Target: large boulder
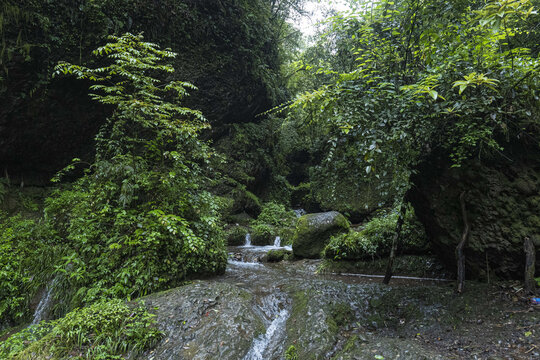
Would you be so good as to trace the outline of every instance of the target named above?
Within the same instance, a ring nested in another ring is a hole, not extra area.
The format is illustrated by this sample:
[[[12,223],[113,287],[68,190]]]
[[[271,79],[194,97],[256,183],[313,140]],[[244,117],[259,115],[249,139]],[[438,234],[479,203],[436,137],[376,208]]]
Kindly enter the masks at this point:
[[[467,277],[487,278],[489,274],[504,278],[523,278],[525,260],[523,245],[525,237],[531,238],[536,246],[538,256],[540,248],[540,153],[536,148],[508,147],[505,153],[507,158],[474,160],[468,161],[458,168],[451,168],[448,159],[434,156],[422,165],[413,180],[415,186],[409,194],[409,198],[419,219],[424,225],[433,248],[450,271],[456,269],[455,249],[461,237],[463,229],[463,221],[460,203],[460,194],[465,191],[465,203],[468,220],[470,224],[470,234],[465,249]]]
[[[308,214],[299,218],[293,240],[293,252],[295,256],[307,258],[318,258],[321,252],[329,241],[331,237],[339,233],[346,232],[349,230],[349,223],[343,215],[336,211]]]

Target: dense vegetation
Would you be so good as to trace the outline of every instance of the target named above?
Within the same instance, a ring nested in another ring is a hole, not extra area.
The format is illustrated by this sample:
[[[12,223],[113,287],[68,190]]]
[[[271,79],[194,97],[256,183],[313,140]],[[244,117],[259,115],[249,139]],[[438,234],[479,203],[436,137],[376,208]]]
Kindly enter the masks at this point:
[[[319,49],[326,47],[325,57],[316,57],[316,64],[305,63],[314,59],[307,58],[298,64],[324,84],[317,90],[300,95],[290,106],[301,114],[293,113],[290,122],[305,118],[325,136],[324,159],[314,173],[318,187],[330,187],[327,201],[352,202],[338,198],[347,184],[350,192],[364,194],[375,191],[387,199],[386,194],[403,195],[410,186],[410,178],[418,164],[434,153],[441,153],[451,158],[451,165],[458,167],[468,158],[500,153],[510,141],[534,142],[537,136],[538,114],[538,30],[530,25],[539,22],[532,1],[505,1],[488,3],[462,1],[422,3],[417,1],[379,2],[363,13],[335,17],[330,25],[330,32],[320,39]],[[364,199],[365,206],[372,206],[369,200]]]
[[[84,309],[77,309],[69,313],[62,319],[48,323],[44,322],[37,325],[32,325],[11,337],[0,345],[0,355],[4,359],[25,359],[54,356],[55,359],[70,359],[75,354],[80,357],[91,359],[122,359],[124,354],[137,354],[151,347],[161,338],[161,334],[154,326],[154,316],[150,314],[142,304],[134,306],[127,305],[122,301],[117,299],[109,301],[100,301]]]
[[[65,359],[75,352],[88,359],[117,358],[149,349],[161,336],[146,308],[123,302],[182,285],[193,278],[224,273],[227,262],[226,245],[242,245],[249,231],[255,245],[270,245],[278,235],[284,245],[293,241],[297,219],[292,209],[304,208],[309,212],[336,210],[344,214],[345,233],[334,232],[321,255],[335,261],[374,260],[395,253],[397,239],[403,239],[399,254],[437,253],[452,272],[455,261],[453,251],[469,216],[473,225],[469,260],[479,275],[512,276],[523,273],[522,240],[531,238],[540,250],[539,91],[540,18],[537,0],[468,1],[450,0],[349,1],[354,11],[334,15],[321,25],[313,44],[301,46],[300,35],[287,20],[302,12],[303,0],[165,0],[25,1],[8,1],[0,5],[0,131],[4,177],[0,182],[0,331],[29,322],[40,298],[49,291],[55,296],[50,318],[62,318],[26,329],[0,346],[0,356],[25,358],[25,351],[44,351]],[[23,195],[28,185],[47,187],[45,199],[35,204]],[[269,254],[272,262],[291,257],[288,252]],[[487,200],[478,200],[486,183],[490,188]],[[287,358],[297,358],[294,345],[287,350]],[[53,183],[42,181],[54,173]]]

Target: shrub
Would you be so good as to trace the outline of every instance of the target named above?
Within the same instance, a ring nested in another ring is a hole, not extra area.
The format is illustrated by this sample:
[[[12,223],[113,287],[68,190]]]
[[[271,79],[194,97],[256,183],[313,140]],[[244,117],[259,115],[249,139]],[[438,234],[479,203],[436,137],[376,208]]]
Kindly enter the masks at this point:
[[[323,256],[330,259],[339,260],[349,260],[364,259],[388,256],[390,252],[395,231],[398,214],[395,211],[389,214],[384,214],[369,221],[361,231],[353,231],[333,237],[323,251]],[[405,217],[401,235],[401,247],[397,250],[403,253],[417,253],[424,252],[428,249],[427,239],[423,228],[416,218],[412,209],[408,209]]]
[[[74,353],[78,358],[93,359],[125,359],[127,355],[132,356],[153,347],[161,338],[162,334],[155,326],[154,315],[150,314],[142,304],[131,306],[120,300],[101,301],[82,309],[76,309],[69,313],[63,318],[53,322],[49,326],[50,332],[18,354],[18,359],[33,358],[48,358],[63,359],[72,358]],[[16,344],[22,339],[28,338],[28,331],[20,335],[13,335],[17,337],[11,343],[11,351],[17,348]],[[48,329],[41,326],[42,332]]]
[[[235,246],[244,245],[245,243],[245,239],[248,232],[247,228],[242,226],[234,226],[228,231],[227,236],[227,245],[231,246]]]
[[[114,112],[96,136],[96,159],[86,170],[85,175],[68,188],[56,191],[47,202],[46,217],[64,239],[67,253],[57,270],[65,274],[75,292],[72,305],[89,304],[103,297],[122,297],[132,298],[179,285],[188,278],[198,274],[223,272],[226,265],[226,254],[223,236],[219,222],[219,201],[204,189],[209,180],[205,167],[212,155],[207,144],[198,139],[198,133],[209,125],[200,112],[182,106],[180,102],[194,86],[186,82],[160,80],[171,76],[175,69],[165,61],[177,55],[153,44],[144,42],[141,35],[126,34],[120,37],[111,36],[108,44],[93,53],[104,57],[108,66],[95,69],[64,63],[57,66],[56,74],[74,74],[80,79],[96,82],[91,88],[93,99],[112,106]]]
[[[1,323],[14,324],[20,322],[29,316],[28,303],[47,282],[50,278],[54,269],[53,265],[61,255],[57,244],[56,235],[46,223],[38,221],[25,219],[18,215],[7,217],[0,213],[0,315]]]
[[[31,325],[12,335],[0,343],[0,359],[13,359],[27,348],[31,344],[39,340],[49,333],[52,329],[54,327],[53,322],[42,322],[36,325]]]
[[[323,257],[338,260],[347,260],[368,258],[376,255],[378,248],[370,239],[363,235],[362,232],[350,231],[352,232],[340,234],[331,238],[330,242],[328,243],[323,251]]]
[[[257,224],[252,227],[252,245],[269,245],[273,244],[273,241],[275,237],[273,228],[265,224]]]
[[[252,222],[252,225],[263,224],[281,227],[288,227],[292,226],[296,218],[293,211],[287,210],[283,204],[279,204],[274,202],[268,202],[263,205],[261,212],[257,218],[257,219]]]

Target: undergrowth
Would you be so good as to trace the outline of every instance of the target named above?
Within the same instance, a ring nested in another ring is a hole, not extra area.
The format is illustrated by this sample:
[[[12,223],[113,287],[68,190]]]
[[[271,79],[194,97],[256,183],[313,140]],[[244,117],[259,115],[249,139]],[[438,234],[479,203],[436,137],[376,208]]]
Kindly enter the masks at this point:
[[[105,359],[124,359],[144,351],[154,346],[161,339],[162,334],[155,326],[155,316],[147,311],[142,303],[130,306],[120,299],[101,301],[82,309],[76,309],[69,313],[65,317],[55,321],[42,323],[29,327],[10,337],[0,345],[0,358],[5,359],[23,360],[39,358],[68,359],[76,358],[92,360]]]
[[[322,255],[326,258],[336,260],[353,260],[370,259],[387,256],[389,255],[395,233],[398,215],[396,211],[387,214],[383,214],[367,222],[362,230],[358,231],[351,230],[350,232],[342,234],[332,237],[329,243],[324,250]],[[414,215],[414,212],[411,207],[406,213],[401,235],[401,244],[400,253],[422,253],[427,251],[427,240],[425,231]]]

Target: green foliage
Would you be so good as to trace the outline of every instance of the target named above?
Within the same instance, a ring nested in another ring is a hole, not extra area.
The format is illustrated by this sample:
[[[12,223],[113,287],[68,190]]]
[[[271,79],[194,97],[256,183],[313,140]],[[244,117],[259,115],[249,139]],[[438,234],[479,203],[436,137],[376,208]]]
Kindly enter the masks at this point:
[[[342,234],[332,237],[330,241],[323,251],[323,257],[331,259],[344,260],[374,257],[379,249],[377,244],[374,243],[360,232],[352,231],[350,233]],[[386,245],[385,243],[380,245]]]
[[[324,249],[323,256],[329,259],[338,260],[349,260],[366,259],[387,256],[390,252],[395,232],[398,215],[395,210],[394,212],[376,217],[370,220],[361,231],[352,231],[332,237],[329,243]],[[403,253],[419,253],[427,251],[427,238],[422,226],[415,217],[411,208],[405,215],[405,219],[401,234],[402,240],[402,247],[398,250]]]
[[[530,30],[530,23],[539,19],[531,1],[504,0],[481,3],[436,1],[420,2],[415,0],[383,1],[374,2],[372,11],[336,16],[329,22],[328,31],[316,46],[327,49],[327,56],[318,56],[312,64],[300,63],[299,68],[310,74],[320,86],[316,89],[302,93],[290,104],[282,106],[291,110],[290,121],[299,121],[314,129],[324,155],[317,176],[326,175],[325,183],[337,184],[343,175],[358,179],[379,195],[377,202],[396,196],[400,198],[410,186],[409,179],[419,163],[435,152],[451,159],[453,167],[474,156],[492,156],[501,152],[508,141],[528,141],[537,138],[539,120],[538,73],[539,61],[531,49],[535,44],[536,30]]]
[[[293,210],[287,210],[283,204],[279,204],[275,202],[268,202],[263,205],[261,212],[257,218],[251,221],[252,235],[252,243],[255,245],[269,245],[273,244],[276,236],[288,235],[287,229],[294,227],[296,220]]]
[[[0,359],[13,359],[24,351],[31,344],[41,339],[51,331],[54,326],[54,322],[42,322],[36,325],[31,325],[10,336],[5,340],[0,343]]]
[[[53,265],[61,255],[61,251],[57,245],[56,234],[46,223],[25,219],[18,215],[7,217],[0,213],[0,318],[3,323],[14,324],[28,318],[28,305],[31,299],[36,295],[40,288],[44,287],[52,275],[54,269]]]
[[[297,360],[299,359],[297,350],[295,346],[293,345],[292,345],[286,350],[285,355],[285,359],[288,360]]]
[[[281,227],[285,227],[292,226],[296,218],[294,212],[291,210],[287,210],[283,204],[279,204],[275,202],[268,202],[263,205],[260,213],[256,220],[252,221],[252,225],[261,225],[263,224]]]
[[[20,353],[15,359],[25,359],[32,354],[36,354],[40,357],[52,357],[56,359],[67,359],[72,358],[74,354],[86,359],[125,359],[127,355],[133,356],[154,346],[162,338],[162,333],[156,329],[154,315],[149,313],[143,305],[129,306],[121,300],[110,300],[108,301],[101,301],[83,309],[76,309],[69,313],[63,318],[51,323],[53,327],[49,333]]]
[[[257,216],[261,210],[261,201],[259,197],[267,199],[272,197],[268,190],[273,186],[274,178],[279,171],[276,162],[279,153],[275,148],[275,144],[278,140],[275,129],[279,127],[279,120],[273,117],[263,120],[258,123],[232,124],[228,130],[228,135],[215,142],[215,150],[225,155],[225,160],[213,165],[223,176],[218,179],[215,191],[234,200],[233,213],[238,213],[245,211],[253,217]]]
[[[295,11],[304,0],[280,0],[269,2],[265,0],[240,1],[232,0],[202,2],[189,0],[138,1],[122,0],[83,0],[79,1],[5,0],[0,7],[0,100],[9,116],[5,137],[10,137],[10,146],[0,150],[0,155],[8,159],[9,170],[15,173],[19,163],[30,169],[37,165],[49,171],[55,171],[76,155],[88,161],[93,136],[109,112],[109,107],[91,103],[86,95],[87,82],[51,78],[51,70],[61,60],[80,65],[101,66],[101,62],[90,57],[91,51],[105,42],[109,34],[119,35],[125,32],[144,33],[147,40],[172,49],[179,54],[172,62],[177,70],[174,74],[160,74],[171,79],[182,79],[201,86],[201,96],[190,100],[189,107],[200,109],[214,124],[219,126],[254,121],[255,115],[277,102],[284,100],[285,90],[280,72],[280,65],[284,60],[278,50],[280,46],[299,35],[286,21],[287,14]],[[251,146],[245,156],[259,151],[257,146]],[[41,141],[45,136],[49,141]]]
[[[234,213],[238,213],[244,211],[251,215],[255,216],[260,213],[261,207],[261,202],[259,198],[254,194],[246,189],[246,186],[234,181],[234,187],[230,193],[230,196],[233,201],[233,204],[230,210]]]
[[[245,243],[245,239],[248,232],[248,228],[241,226],[233,226],[227,233],[227,245],[232,246],[237,246],[242,245]]]
[[[275,237],[275,232],[274,228],[268,225],[264,224],[257,224],[252,226],[252,244],[260,246],[263,245],[268,245],[272,244]]]
[[[85,175],[68,188],[58,190],[47,200],[46,217],[65,240],[68,254],[57,267],[57,271],[65,274],[74,291],[73,305],[91,303],[103,297],[123,297],[132,298],[178,285],[187,278],[196,274],[221,272],[225,269],[226,259],[223,237],[219,225],[219,202],[203,188],[207,180],[204,170],[212,154],[207,145],[197,139],[199,131],[209,126],[200,112],[181,106],[179,102],[194,85],[178,81],[163,82],[153,75],[161,73],[171,74],[175,69],[165,61],[177,55],[167,50],[160,50],[156,45],[142,41],[142,36],[126,34],[120,37],[110,37],[111,42],[95,50],[94,55],[104,55],[109,65],[95,69],[64,63],[57,66],[57,73],[75,74],[78,78],[98,82],[90,88],[95,92],[90,96],[99,102],[113,106],[115,110],[97,136],[96,160],[86,171]]]

